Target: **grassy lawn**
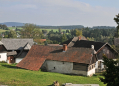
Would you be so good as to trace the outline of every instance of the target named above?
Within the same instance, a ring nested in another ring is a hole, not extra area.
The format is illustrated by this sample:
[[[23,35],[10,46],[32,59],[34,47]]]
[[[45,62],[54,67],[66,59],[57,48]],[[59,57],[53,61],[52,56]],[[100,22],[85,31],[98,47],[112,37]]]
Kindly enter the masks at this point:
[[[0,33],[7,31],[7,30],[0,29]]]
[[[68,75],[56,73],[48,72],[42,72],[41,70],[37,71],[33,71],[22,69],[15,68],[17,67],[14,64],[10,65],[6,63],[0,63],[0,84],[12,86],[51,86],[54,80],[55,81],[57,80],[60,84],[61,85],[62,83],[66,83],[81,84],[99,84],[101,86],[107,86],[105,85],[101,82],[100,82],[98,77],[100,76],[87,77],[85,76],[78,76]]]

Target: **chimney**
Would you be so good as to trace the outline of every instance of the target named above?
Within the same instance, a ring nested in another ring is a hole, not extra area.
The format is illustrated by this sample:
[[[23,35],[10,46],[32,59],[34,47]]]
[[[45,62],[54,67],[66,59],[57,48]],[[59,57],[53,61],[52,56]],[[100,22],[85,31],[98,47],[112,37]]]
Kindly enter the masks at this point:
[[[97,53],[94,49],[94,45],[91,45],[91,47],[92,51],[93,49],[92,54],[96,54]]]
[[[63,51],[67,51],[67,44],[63,44]]]
[[[95,50],[94,49],[94,45],[91,45],[91,49]]]
[[[81,36],[80,37],[79,35],[78,40],[81,40]]]

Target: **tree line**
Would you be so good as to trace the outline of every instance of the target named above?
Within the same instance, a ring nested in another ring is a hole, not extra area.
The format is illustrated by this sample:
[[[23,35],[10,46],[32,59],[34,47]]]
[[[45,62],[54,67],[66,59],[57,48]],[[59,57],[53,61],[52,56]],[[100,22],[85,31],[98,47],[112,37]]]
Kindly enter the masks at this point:
[[[87,40],[94,41],[107,42],[111,44],[112,46],[113,42],[113,38],[115,34],[116,30],[115,28],[109,29],[91,29],[87,27],[85,28],[79,29],[81,28],[71,29],[72,30],[68,29],[64,31],[63,32],[61,28],[57,29],[59,30],[55,32],[52,30],[48,32],[48,31],[44,29],[45,30],[40,30],[40,27],[37,26],[33,24],[25,24],[22,28],[21,30],[16,28],[15,30],[7,30],[6,32],[2,32],[1,35],[1,37],[8,38],[17,38],[19,34],[20,38],[26,38],[41,39],[46,39],[47,41],[47,43],[52,44],[60,44],[60,43],[65,41],[73,37],[78,36],[83,36],[87,38]]]

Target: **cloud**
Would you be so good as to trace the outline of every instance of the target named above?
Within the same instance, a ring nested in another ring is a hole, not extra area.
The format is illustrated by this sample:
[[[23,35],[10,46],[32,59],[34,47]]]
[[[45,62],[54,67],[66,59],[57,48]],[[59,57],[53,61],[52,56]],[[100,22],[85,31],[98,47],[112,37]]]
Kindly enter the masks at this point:
[[[78,1],[72,0],[9,0],[2,0],[0,6],[3,12],[0,18],[1,18],[0,22],[15,21],[33,23],[45,25],[71,25],[76,24],[80,25],[81,24],[85,26],[89,26],[106,25],[111,25],[111,26],[115,25],[115,21],[114,23],[113,19],[118,12],[119,9],[99,6],[93,6],[90,4]],[[5,2],[10,4],[8,4],[6,5]]]
[[[12,6],[11,7],[12,10],[13,8],[16,9],[37,9],[37,6],[32,4],[21,4]]]

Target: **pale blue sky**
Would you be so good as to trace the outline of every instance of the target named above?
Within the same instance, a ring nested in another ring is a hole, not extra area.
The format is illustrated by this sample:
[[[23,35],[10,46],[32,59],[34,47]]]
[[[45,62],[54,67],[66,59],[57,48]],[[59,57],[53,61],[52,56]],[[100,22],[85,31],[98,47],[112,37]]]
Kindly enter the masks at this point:
[[[0,0],[0,23],[7,22],[17,22],[28,23],[32,23],[42,25],[82,25],[90,27],[95,26],[116,26],[116,24],[113,19],[119,12],[119,0]]]

